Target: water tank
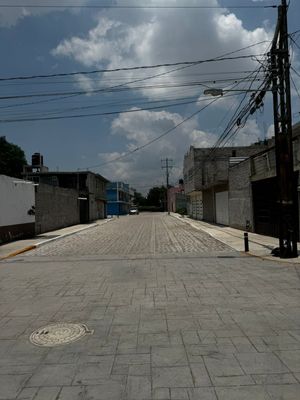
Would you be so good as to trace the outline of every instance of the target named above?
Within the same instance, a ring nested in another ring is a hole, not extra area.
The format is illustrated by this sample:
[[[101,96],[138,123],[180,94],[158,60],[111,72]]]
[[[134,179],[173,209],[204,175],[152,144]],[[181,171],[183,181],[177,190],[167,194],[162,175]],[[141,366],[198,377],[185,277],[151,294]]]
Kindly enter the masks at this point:
[[[38,167],[39,166],[43,166],[43,156],[39,153],[34,153],[32,156],[32,166]]]

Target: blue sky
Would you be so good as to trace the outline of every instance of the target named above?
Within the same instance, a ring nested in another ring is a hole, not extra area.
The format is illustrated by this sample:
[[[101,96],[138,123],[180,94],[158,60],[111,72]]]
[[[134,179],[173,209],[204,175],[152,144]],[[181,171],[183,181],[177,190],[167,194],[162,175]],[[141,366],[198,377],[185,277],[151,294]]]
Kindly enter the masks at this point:
[[[151,70],[124,71],[84,76],[45,78],[30,80],[1,82],[1,96],[15,96],[82,91],[86,94],[60,99],[65,96],[17,98],[0,101],[0,120],[100,113],[114,111],[115,115],[69,119],[0,123],[0,134],[24,148],[28,160],[35,151],[43,153],[46,165],[52,169],[71,170],[99,165],[91,169],[112,180],[124,180],[144,192],[150,186],[164,182],[161,159],[168,157],[175,160],[170,182],[175,183],[182,174],[182,159],[190,145],[209,146],[214,144],[239,103],[240,96],[224,97],[161,139],[123,159],[107,163],[145,144],[172,128],[211,100],[203,97],[203,81],[210,87],[221,86],[229,90],[235,79],[244,79],[247,71],[254,71],[259,64],[250,58],[205,64],[187,68],[181,71],[150,79],[151,76],[166,72],[173,68],[167,67]],[[116,0],[115,5],[208,5],[225,7],[210,9],[140,9],[126,8],[106,9],[0,8],[0,45],[1,55],[0,78],[29,75],[38,75],[162,64],[211,58],[271,39],[277,16],[277,9],[231,9],[229,5],[264,5],[279,4],[278,0],[271,1],[195,0],[154,0],[150,1]],[[245,145],[272,134],[271,96],[269,95],[262,110],[256,114],[230,143]],[[10,4],[54,5],[81,4],[87,5],[112,3],[103,0],[85,1],[63,0],[57,3],[47,0],[15,1]],[[295,0],[291,0],[289,15],[289,32],[299,30],[300,3]],[[257,54],[265,52],[266,42],[241,52],[237,55]],[[293,87],[293,112],[296,122],[299,118],[299,98]],[[293,67],[299,71],[299,48],[293,47]],[[162,108],[118,114],[120,110],[130,110],[158,106]],[[109,92],[107,88],[121,84],[122,90]],[[300,91],[300,78],[293,73],[294,83]],[[245,88],[248,83],[240,82],[238,88]],[[92,90],[102,90],[96,94],[88,93]],[[295,36],[300,47],[300,35]],[[190,104],[172,106],[178,102]],[[139,83],[127,85],[136,79]],[[224,81],[212,84],[215,79]]]

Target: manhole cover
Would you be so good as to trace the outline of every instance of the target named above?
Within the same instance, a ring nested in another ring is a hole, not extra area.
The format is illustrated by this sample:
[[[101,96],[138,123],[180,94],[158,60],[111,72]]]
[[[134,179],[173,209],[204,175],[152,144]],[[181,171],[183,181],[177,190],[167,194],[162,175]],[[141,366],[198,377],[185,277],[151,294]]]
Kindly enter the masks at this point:
[[[62,323],[57,323],[55,324],[47,325],[33,332],[30,336],[30,340],[32,344],[39,346],[52,347],[73,342],[88,334],[94,333],[88,329],[84,324]]]

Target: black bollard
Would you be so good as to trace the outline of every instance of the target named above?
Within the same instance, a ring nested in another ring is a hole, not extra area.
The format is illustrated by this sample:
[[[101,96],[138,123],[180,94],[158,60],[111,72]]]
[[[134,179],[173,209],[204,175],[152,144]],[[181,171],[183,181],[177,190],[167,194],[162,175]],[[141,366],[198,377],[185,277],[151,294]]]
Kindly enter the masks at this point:
[[[248,233],[246,232],[244,232],[244,244],[245,252],[249,252],[249,246]]]

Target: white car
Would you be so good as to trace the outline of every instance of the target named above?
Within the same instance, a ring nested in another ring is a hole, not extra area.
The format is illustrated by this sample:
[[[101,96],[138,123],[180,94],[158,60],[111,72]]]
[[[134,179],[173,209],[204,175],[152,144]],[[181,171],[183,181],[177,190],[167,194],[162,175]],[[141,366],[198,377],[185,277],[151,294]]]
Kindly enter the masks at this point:
[[[138,208],[136,207],[131,207],[129,211],[129,215],[138,215],[139,213]]]

